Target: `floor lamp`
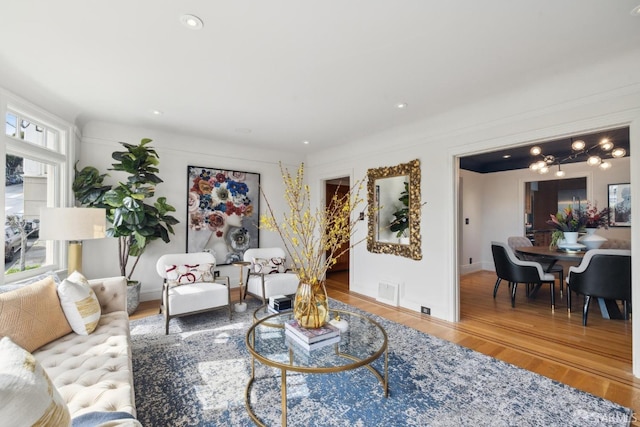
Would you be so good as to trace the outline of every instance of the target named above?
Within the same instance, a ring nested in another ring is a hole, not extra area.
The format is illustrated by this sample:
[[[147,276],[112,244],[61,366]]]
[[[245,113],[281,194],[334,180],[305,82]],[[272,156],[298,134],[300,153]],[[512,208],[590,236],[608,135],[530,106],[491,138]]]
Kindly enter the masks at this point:
[[[68,261],[67,272],[70,274],[75,271],[82,272],[82,240],[101,238],[105,238],[106,220],[106,213],[105,209],[99,208],[80,208],[73,207],[69,208],[42,208],[40,212],[40,226],[39,235],[42,240],[61,240],[68,241]]]

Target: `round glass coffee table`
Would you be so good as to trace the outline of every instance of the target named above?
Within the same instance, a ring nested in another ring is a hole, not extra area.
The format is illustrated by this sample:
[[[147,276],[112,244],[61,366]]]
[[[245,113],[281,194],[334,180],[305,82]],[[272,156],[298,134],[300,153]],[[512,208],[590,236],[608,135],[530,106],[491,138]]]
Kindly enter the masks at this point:
[[[254,316],[255,322],[248,330],[246,336],[246,346],[251,355],[251,375],[245,390],[245,402],[246,408],[253,421],[260,426],[265,426],[255,413],[250,402],[251,389],[255,381],[260,381],[255,376],[255,360],[264,365],[280,369],[281,381],[281,399],[282,403],[281,426],[287,426],[287,387],[286,376],[288,371],[312,374],[334,373],[364,367],[373,373],[380,382],[385,396],[388,397],[388,341],[386,332],[380,324],[366,316],[343,310],[330,309],[330,317],[333,318],[338,315],[349,323],[348,331],[340,333],[340,342],[312,350],[306,350],[292,343],[286,337],[284,323],[294,317],[292,311],[266,315],[264,311]],[[372,363],[384,354],[384,368],[382,373],[373,367]]]

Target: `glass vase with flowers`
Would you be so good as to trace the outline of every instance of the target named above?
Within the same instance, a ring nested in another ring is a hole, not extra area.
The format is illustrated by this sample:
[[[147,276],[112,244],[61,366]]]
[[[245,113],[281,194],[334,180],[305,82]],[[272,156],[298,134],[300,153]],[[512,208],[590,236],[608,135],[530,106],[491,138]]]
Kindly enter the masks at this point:
[[[338,258],[364,239],[351,243],[358,217],[355,210],[365,201],[359,196],[364,182],[360,179],[344,194],[334,193],[329,203],[324,207],[319,206],[313,211],[309,186],[304,183],[304,165],[302,162],[294,176],[280,164],[285,190],[284,196],[289,210],[282,215],[282,220],[277,220],[273,209],[261,188],[267,207],[267,213],[260,218],[260,228],[278,232],[283,242],[294,271],[298,274],[300,282],[294,301],[294,317],[304,328],[317,328],[322,326],[329,320],[328,301],[324,280],[327,270],[336,263]]]
[[[552,225],[555,229],[552,234],[550,248],[557,247],[559,242],[564,239],[571,236],[574,241],[566,243],[576,243],[578,233],[584,229],[586,222],[586,218],[579,210],[575,210],[572,206],[570,206],[555,214],[550,214],[550,220],[547,221],[547,224]]]

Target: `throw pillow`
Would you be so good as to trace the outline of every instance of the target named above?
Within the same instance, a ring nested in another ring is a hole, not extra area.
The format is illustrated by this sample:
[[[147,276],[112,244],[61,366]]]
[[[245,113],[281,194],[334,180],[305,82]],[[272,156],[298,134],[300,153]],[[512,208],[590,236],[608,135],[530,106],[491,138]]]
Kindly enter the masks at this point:
[[[63,281],[57,288],[58,294],[63,311],[70,325],[74,332],[80,335],[87,335],[93,332],[96,328],[100,319],[101,314],[101,310],[99,302],[95,293],[86,280],[82,275],[76,272]],[[71,279],[79,280],[77,282]]]
[[[85,277],[84,275],[77,271],[72,272],[66,279],[76,283],[80,283],[86,285],[86,286],[90,286],[89,282],[88,281]]]
[[[215,264],[205,263],[204,264],[182,265],[165,265],[167,281],[170,285],[178,285],[201,282],[213,282],[213,271],[215,268]]]
[[[0,390],[0,420],[16,426],[71,426],[71,418],[67,405],[40,364],[34,356],[16,344],[9,337],[5,337],[0,340]]]
[[[273,257],[268,259],[262,258],[253,258],[252,268],[255,273],[269,274],[278,273],[282,273],[286,272],[286,258],[282,257]]]
[[[31,352],[50,342],[71,332],[72,330],[65,316],[59,301],[53,278],[49,277],[40,281],[10,292],[0,294],[0,336],[8,336],[18,345]]]
[[[287,269],[285,264],[286,260],[286,258],[282,257],[274,257],[270,258],[270,266],[272,271],[270,272],[282,273],[286,272]]]

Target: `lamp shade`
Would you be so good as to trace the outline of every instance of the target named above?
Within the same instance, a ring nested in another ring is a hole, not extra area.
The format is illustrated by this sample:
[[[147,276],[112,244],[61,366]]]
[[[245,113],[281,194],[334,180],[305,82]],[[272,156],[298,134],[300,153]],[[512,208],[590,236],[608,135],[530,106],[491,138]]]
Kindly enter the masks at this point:
[[[82,208],[73,207],[69,208],[42,208],[40,212],[40,226],[39,235],[42,240],[55,240],[78,241],[105,237],[106,223],[106,213],[105,209],[99,208]]]

